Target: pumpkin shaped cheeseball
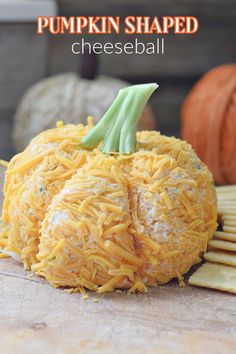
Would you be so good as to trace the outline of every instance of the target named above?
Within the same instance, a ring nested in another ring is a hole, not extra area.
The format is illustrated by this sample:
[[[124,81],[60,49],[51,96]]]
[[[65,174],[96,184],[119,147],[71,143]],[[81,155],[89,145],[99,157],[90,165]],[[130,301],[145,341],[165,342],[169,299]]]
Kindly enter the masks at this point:
[[[4,238],[5,251],[14,253],[23,262],[26,269],[30,268],[32,264],[36,262],[36,253],[38,252],[39,234],[39,230],[47,208],[53,198],[63,187],[66,180],[72,177],[81,166],[86,162],[89,152],[78,148],[78,145],[91,127],[92,121],[88,127],[81,124],[77,125],[68,125],[64,126],[59,122],[57,128],[46,131],[35,137],[23,152],[14,156],[7,166],[4,190],[5,197],[3,206],[2,217],[4,227],[0,237]]]
[[[39,262],[33,265],[32,269],[44,277],[54,286],[85,287],[99,292],[112,291],[117,288],[126,288],[132,291],[145,291],[147,285],[165,283],[177,276],[181,282],[183,274],[187,272],[192,265],[199,262],[216,227],[216,198],[212,177],[206,166],[202,163],[188,144],[178,139],[165,137],[156,132],[145,132],[135,133],[136,124],[145,103],[157,86],[154,84],[135,86],[121,90],[115,101],[103,118],[82,140],[81,147],[94,153],[89,155],[86,164],[79,168],[76,174],[66,182],[64,187],[53,199],[42,223],[39,250],[37,257]]]

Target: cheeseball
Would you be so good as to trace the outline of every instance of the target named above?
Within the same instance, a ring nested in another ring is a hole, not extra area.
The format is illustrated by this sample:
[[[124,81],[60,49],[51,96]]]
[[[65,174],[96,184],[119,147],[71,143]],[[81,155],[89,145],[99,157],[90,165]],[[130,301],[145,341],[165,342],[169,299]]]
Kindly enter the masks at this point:
[[[115,154],[111,156],[101,153],[98,149],[88,158],[88,162],[66,183],[64,187],[53,200],[49,207],[42,225],[38,257],[39,263],[33,266],[33,270],[45,277],[54,286],[85,287],[99,292],[112,291],[117,288],[125,288],[131,291],[146,291],[147,286],[163,284],[176,277],[182,283],[183,276],[193,264],[199,262],[216,227],[216,197],[212,177],[206,166],[199,160],[190,145],[178,139],[163,136],[156,132],[139,132],[137,136],[137,152],[127,155]]]

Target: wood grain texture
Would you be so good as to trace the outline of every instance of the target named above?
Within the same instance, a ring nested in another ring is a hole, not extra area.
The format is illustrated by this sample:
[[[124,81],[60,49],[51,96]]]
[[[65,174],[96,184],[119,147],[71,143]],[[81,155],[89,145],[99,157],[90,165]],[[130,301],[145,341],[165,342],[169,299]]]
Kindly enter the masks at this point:
[[[47,65],[47,35],[43,36],[38,36],[36,33],[36,29],[35,24],[31,24],[4,23],[0,23],[0,46],[1,50],[0,83],[0,108],[10,108],[17,104],[22,95],[31,85],[35,83],[41,78],[46,75]]]
[[[235,352],[236,338],[236,297],[230,294],[188,286],[180,289],[175,281],[156,289],[149,289],[148,294],[135,294],[129,295],[125,293],[100,294],[90,293],[88,300],[82,300],[80,294],[68,294],[62,289],[54,289],[43,279],[23,270],[21,264],[17,263],[10,259],[1,259],[0,264],[0,326],[1,354],[52,354],[100,353],[105,354],[121,353],[196,354],[230,354]],[[0,188],[3,181],[3,169],[0,167]],[[99,302],[92,302],[95,298]]]
[[[13,141],[12,136],[13,122],[14,108],[6,109],[4,109],[0,107],[0,159],[3,159],[8,160],[13,156],[14,152]]]
[[[0,167],[0,211],[2,207],[3,198],[3,194],[2,189],[3,191],[4,180],[5,168],[1,166]]]
[[[125,293],[117,293],[102,295],[89,293],[88,300],[82,300],[80,294],[67,294],[61,289],[53,289],[44,280],[34,276],[30,277],[22,269],[20,265],[11,260],[0,260],[0,303],[1,313],[0,322],[1,344],[1,352],[10,354],[47,353],[117,353],[170,353],[181,354],[185,353],[208,354],[234,353],[236,342],[235,313],[236,297],[232,295],[193,287],[179,288],[175,282],[157,289],[150,289],[147,294],[129,295]],[[96,298],[99,302],[92,302]]]
[[[16,106],[22,96],[29,87],[47,74],[47,35],[43,36],[37,36],[34,23],[0,23],[0,158],[8,159],[13,153],[13,145],[11,136],[12,132],[13,118]]]

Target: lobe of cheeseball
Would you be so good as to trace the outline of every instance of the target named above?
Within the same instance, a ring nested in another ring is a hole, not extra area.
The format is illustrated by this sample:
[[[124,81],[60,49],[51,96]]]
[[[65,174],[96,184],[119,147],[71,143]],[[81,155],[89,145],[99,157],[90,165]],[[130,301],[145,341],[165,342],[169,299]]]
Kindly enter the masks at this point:
[[[86,135],[90,128],[89,126],[84,126],[80,124],[63,126],[43,132],[31,141],[28,147],[21,153],[13,157],[8,166],[6,173],[4,192],[5,196],[2,215],[4,224],[7,229],[7,244],[5,248],[16,253],[24,263],[25,268],[29,269],[32,264],[36,262],[36,253],[38,252],[39,234],[39,230],[47,209],[53,198],[63,187],[66,181],[85,163],[88,155],[92,153],[77,148],[81,140]]]
[[[116,287],[122,287],[126,284],[130,285],[134,278],[134,272],[143,261],[135,256],[132,236],[127,229],[131,223],[126,177],[121,171],[119,163],[115,158],[99,154],[83,167],[66,183],[64,188],[54,199],[42,225],[42,234],[37,257],[41,261],[33,267],[39,274],[44,276],[53,286],[84,286],[92,290],[112,290]]]
[[[130,202],[132,214],[133,228],[133,235],[137,245],[137,255],[144,260],[144,266],[139,269],[140,276],[151,283],[167,283],[171,278],[178,277],[180,281],[182,274],[186,273],[193,264],[199,262],[201,254],[206,251],[209,234],[213,232],[215,228],[215,216],[212,220],[212,210],[214,214],[215,204],[214,198],[209,200],[210,195],[206,189],[202,188],[200,181],[192,178],[187,171],[180,167],[174,159],[166,155],[156,155],[152,152],[138,152],[131,163],[131,170],[129,176],[129,180]],[[209,178],[206,174],[205,178]]]

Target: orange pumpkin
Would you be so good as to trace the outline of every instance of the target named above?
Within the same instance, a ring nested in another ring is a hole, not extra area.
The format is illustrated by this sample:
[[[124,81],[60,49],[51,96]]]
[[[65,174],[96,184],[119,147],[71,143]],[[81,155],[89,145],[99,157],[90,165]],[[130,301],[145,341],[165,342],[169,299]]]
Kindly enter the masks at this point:
[[[196,83],[183,103],[181,114],[182,129],[181,133],[183,138],[191,144],[199,156],[208,166],[212,173],[217,184],[232,184],[236,183],[236,64],[229,64],[214,68],[208,72]]]

